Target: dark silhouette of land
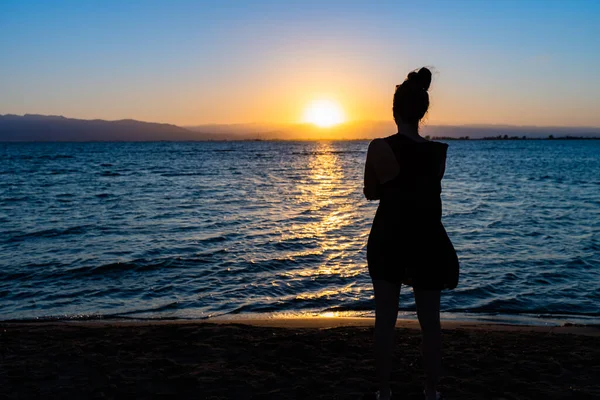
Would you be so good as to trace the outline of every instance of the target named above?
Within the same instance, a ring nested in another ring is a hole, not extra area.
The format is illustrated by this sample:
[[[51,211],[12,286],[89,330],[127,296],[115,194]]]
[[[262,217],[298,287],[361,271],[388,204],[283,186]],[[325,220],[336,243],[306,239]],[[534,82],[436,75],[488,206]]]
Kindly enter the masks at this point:
[[[525,136],[520,137],[516,136],[498,135],[499,136],[484,137],[476,140],[499,140],[503,141],[507,140],[511,141],[516,140],[600,140],[600,136],[570,136],[554,137],[554,135],[549,135],[545,138],[529,138]],[[440,136],[441,137],[436,136],[432,137],[426,135],[426,139],[437,140],[472,140],[469,136],[456,137]]]
[[[204,135],[199,132],[194,132],[174,125],[144,122],[128,119],[115,121],[71,119],[60,116],[48,116],[27,114],[23,116],[11,115],[0,115],[0,141],[149,141],[172,140],[206,140],[211,139],[211,135]]]
[[[48,141],[195,141],[218,140],[303,140],[322,139],[345,140],[365,140],[387,136],[397,131],[393,121],[366,121],[346,123],[326,129],[322,129],[309,124],[218,124],[183,127],[170,124],[144,122],[128,119],[115,121],[74,119],[61,116],[50,116],[26,114],[22,116],[14,115],[0,115],[0,141],[5,142],[23,141],[27,142]],[[470,125],[458,126],[424,125],[421,129],[421,135],[442,140],[473,139],[503,140],[532,139],[585,139],[600,138],[600,127],[538,127],[495,125]]]

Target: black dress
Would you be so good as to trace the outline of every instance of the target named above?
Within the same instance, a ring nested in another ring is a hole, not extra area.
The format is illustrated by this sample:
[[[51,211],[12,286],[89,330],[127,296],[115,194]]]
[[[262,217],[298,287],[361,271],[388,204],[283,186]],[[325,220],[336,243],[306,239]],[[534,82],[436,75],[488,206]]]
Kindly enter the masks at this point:
[[[458,257],[441,221],[442,210],[441,193],[442,166],[444,162],[448,145],[437,142],[416,142],[402,135],[397,134],[384,139],[392,149],[400,168],[399,175],[384,184],[379,184],[377,188],[380,201],[373,223],[367,246],[367,260],[371,278],[406,284],[419,289],[452,289],[457,286],[459,271]]]

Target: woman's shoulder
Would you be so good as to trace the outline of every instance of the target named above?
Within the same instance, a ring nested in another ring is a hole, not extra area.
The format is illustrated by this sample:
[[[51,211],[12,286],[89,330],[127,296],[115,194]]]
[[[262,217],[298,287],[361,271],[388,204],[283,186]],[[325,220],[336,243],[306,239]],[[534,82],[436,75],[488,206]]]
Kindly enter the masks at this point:
[[[372,140],[369,144],[368,151],[372,153],[375,153],[386,152],[390,147],[388,140],[392,137],[390,136],[391,137],[381,138],[376,138]]]
[[[384,166],[384,168],[388,169],[389,165],[396,164],[396,157],[393,149],[389,142],[388,144],[387,138],[378,138],[372,140],[369,145],[367,158],[371,160],[370,162],[376,165]]]
[[[425,145],[431,148],[442,150],[446,150],[448,147],[447,143],[440,142],[428,139],[421,137],[417,140],[412,139],[403,135],[395,134],[387,137],[373,139],[369,144],[369,151],[373,152],[386,151],[395,145],[400,145],[404,148],[404,145]]]
[[[379,138],[372,139],[370,142],[370,145],[379,145],[386,144],[397,135],[390,135],[390,136]]]
[[[430,140],[428,140],[428,142],[435,146],[439,148],[447,149],[449,145],[446,143]]]
[[[397,134],[396,134],[380,139],[374,139],[373,141],[377,140],[386,142],[388,144],[396,143],[406,145],[410,145],[414,144],[419,145],[423,144],[428,145],[432,147],[447,148],[448,146],[446,143],[434,141],[429,139],[425,137],[419,136],[415,138],[411,137],[410,138],[405,135]]]
[[[431,149],[432,149],[431,153],[433,154],[437,157],[441,159],[445,159],[447,155],[448,144],[446,143],[434,141],[429,141]]]

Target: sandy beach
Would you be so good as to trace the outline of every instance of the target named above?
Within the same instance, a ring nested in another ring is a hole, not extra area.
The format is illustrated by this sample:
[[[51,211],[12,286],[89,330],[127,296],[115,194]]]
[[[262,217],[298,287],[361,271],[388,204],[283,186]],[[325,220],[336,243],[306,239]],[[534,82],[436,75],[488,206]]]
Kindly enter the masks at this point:
[[[0,385],[2,398],[174,398],[220,399],[364,399],[374,388],[371,343],[373,319],[316,319],[214,321],[210,323],[173,321],[0,323]],[[537,327],[450,322],[444,324],[444,376],[440,386],[449,399],[591,399],[600,397],[600,329],[587,327]],[[396,335],[394,392],[403,398],[420,399],[422,376],[419,351],[420,336],[414,321],[399,321]]]

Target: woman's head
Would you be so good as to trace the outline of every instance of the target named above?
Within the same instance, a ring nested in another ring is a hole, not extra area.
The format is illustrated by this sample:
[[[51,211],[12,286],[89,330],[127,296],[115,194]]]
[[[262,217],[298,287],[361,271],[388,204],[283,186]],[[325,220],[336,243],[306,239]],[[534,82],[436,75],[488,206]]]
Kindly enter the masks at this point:
[[[432,76],[431,72],[428,68],[424,67],[417,71],[410,72],[405,80],[401,85],[397,85],[393,101],[393,115],[397,124],[405,123],[406,124],[417,125],[427,112],[429,107],[429,100],[428,91],[431,81]]]

